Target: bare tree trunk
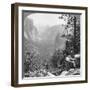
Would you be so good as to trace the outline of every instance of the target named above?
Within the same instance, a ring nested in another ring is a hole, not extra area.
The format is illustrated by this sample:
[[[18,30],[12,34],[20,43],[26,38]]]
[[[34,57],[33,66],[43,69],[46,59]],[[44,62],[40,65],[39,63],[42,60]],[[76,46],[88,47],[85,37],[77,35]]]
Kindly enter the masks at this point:
[[[74,55],[76,52],[76,17],[74,15],[74,40],[73,45],[74,43],[73,47],[74,45]]]

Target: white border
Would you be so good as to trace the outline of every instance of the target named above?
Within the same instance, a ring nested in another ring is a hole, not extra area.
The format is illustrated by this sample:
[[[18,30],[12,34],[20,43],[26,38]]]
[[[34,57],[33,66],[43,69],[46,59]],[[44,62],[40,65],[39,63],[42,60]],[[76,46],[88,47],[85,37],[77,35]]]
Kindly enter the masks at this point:
[[[37,7],[27,7],[19,6],[18,9],[18,17],[19,15],[18,20],[19,20],[18,27],[18,33],[19,37],[18,44],[19,48],[18,59],[18,65],[19,63],[18,68],[19,66],[18,71],[18,83],[21,84],[25,84],[40,83],[53,82],[57,82],[72,81],[76,81],[85,80],[85,11],[83,10],[79,10],[65,9],[61,9],[47,8],[43,8],[39,7],[41,8]],[[59,77],[55,78],[57,77],[53,78],[34,78],[26,79],[22,79],[22,10],[32,10],[39,11],[37,10],[42,11],[47,11],[54,12],[52,11],[57,12],[66,12],[71,13],[69,12],[76,13],[81,13],[81,31],[80,29],[81,33],[80,31],[81,35],[81,61],[82,59],[81,64],[81,75],[76,77],[77,76],[73,77],[68,76],[70,77],[61,77],[57,78]]]

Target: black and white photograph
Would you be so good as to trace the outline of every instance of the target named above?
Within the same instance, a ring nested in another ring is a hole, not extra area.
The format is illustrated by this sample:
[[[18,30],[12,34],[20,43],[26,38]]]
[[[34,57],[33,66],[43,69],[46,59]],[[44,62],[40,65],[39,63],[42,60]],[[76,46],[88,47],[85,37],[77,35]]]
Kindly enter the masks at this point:
[[[64,6],[53,5],[25,4],[20,4],[16,3],[15,6],[12,6],[12,56],[12,84],[14,84],[14,86],[20,86],[39,85],[45,85],[64,84],[73,83],[82,83],[87,82],[87,9],[86,7]]]
[[[23,27],[24,36],[23,47],[23,62],[22,66],[23,70],[23,77],[48,77],[65,76],[73,76],[80,75],[80,60],[81,62],[80,55],[80,14],[64,13],[48,13],[28,11],[23,11]]]

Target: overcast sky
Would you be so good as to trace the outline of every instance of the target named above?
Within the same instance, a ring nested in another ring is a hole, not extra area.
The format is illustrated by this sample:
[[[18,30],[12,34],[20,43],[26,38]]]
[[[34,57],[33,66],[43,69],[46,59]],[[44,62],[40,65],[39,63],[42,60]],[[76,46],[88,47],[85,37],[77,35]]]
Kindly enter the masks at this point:
[[[37,30],[41,25],[42,27],[49,26],[50,27],[54,25],[66,24],[66,21],[62,20],[64,19],[60,19],[58,18],[62,15],[60,14],[53,14],[41,13],[37,13],[35,14],[31,14],[27,16],[28,20],[29,18],[33,20],[33,24],[34,24],[36,28],[37,26]],[[39,31],[41,30],[40,28]]]

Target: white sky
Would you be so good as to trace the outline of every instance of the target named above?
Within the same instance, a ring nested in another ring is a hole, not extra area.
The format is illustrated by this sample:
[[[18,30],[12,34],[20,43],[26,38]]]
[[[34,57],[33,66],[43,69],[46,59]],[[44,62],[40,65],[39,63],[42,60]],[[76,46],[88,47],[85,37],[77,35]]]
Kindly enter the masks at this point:
[[[59,16],[61,16],[61,14],[53,14],[39,13],[35,13],[37,14],[32,14],[27,17],[31,19],[32,19],[34,23],[34,24],[36,27],[41,26],[51,26],[55,25],[66,24],[66,23],[63,19],[59,19]]]

